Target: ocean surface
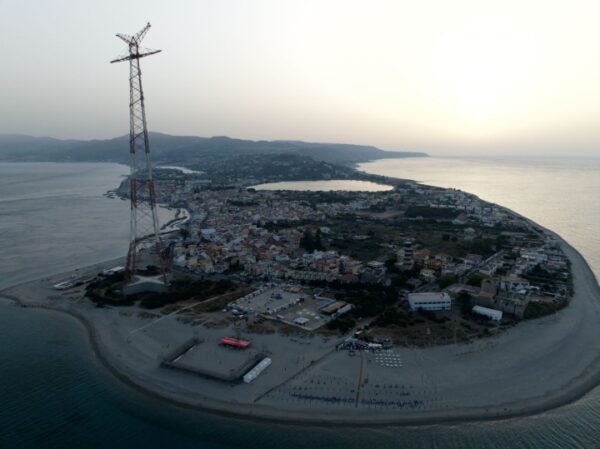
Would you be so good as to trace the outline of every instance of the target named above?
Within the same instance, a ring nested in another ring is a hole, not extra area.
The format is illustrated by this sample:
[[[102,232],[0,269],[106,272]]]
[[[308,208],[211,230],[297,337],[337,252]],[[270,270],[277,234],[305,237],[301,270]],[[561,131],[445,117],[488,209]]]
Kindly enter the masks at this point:
[[[205,449],[262,448],[437,448],[600,448],[600,390],[596,389],[573,404],[531,417],[455,425],[372,429],[352,428],[321,428],[271,424],[226,418],[178,408],[138,393],[114,379],[94,358],[84,329],[72,318],[55,312],[20,308],[0,302],[0,448],[201,448]],[[113,164],[33,164],[0,164],[0,283],[5,286],[121,255],[126,247],[128,227],[128,206],[124,201],[102,197],[104,192],[117,186],[127,168]],[[545,165],[534,161],[441,160],[432,158],[420,160],[398,160],[372,163],[364,166],[364,170],[464,189],[514,209],[563,235],[592,261],[595,271],[599,273],[600,247],[595,226],[600,215],[600,205],[593,198],[600,187],[600,162],[564,161],[560,164]]]
[[[107,191],[118,187],[123,177],[129,173],[129,168],[123,165],[102,163],[0,163],[0,289],[25,281],[78,268],[83,263],[88,265],[125,255],[129,237],[129,219],[130,207],[128,202],[117,198],[110,199],[103,196]],[[173,212],[159,208],[160,222],[164,224],[174,216]]]

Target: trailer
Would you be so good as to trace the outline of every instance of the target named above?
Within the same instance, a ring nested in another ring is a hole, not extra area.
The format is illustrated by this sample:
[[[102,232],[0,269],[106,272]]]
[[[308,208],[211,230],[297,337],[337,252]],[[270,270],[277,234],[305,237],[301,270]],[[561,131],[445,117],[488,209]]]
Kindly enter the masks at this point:
[[[240,349],[244,349],[248,348],[251,344],[251,342],[234,338],[228,337],[224,337],[220,339],[219,344],[221,345],[228,346]]]

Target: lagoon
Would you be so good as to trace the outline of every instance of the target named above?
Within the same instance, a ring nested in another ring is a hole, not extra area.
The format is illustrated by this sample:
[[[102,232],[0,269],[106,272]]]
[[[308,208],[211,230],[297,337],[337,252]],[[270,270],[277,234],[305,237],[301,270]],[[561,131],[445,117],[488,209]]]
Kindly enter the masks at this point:
[[[319,181],[294,181],[280,182],[260,184],[252,187],[258,190],[278,190],[301,191],[340,191],[363,192],[380,192],[393,190],[393,186],[375,183],[370,181],[354,180],[323,180]]]

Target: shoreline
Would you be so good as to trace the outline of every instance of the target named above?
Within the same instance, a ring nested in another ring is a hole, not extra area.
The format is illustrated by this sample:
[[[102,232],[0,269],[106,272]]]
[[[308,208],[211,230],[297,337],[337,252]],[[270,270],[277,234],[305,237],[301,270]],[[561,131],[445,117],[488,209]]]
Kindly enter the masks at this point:
[[[121,354],[113,348],[120,342],[106,338],[105,320],[94,321],[94,316],[89,307],[76,310],[79,305],[60,303],[52,304],[53,300],[48,294],[44,302],[28,303],[26,295],[28,286],[45,281],[49,278],[88,271],[106,265],[118,264],[124,257],[118,257],[74,269],[68,272],[46,274],[40,278],[23,281],[0,289],[0,305],[5,299],[21,307],[64,313],[84,327],[94,356],[115,380],[151,399],[160,401],[181,409],[242,420],[295,426],[318,427],[364,427],[369,428],[438,425],[448,425],[467,422],[501,421],[521,417],[534,416],[575,402],[600,385],[600,354],[595,345],[586,347],[588,356],[594,354],[594,358],[585,358],[586,365],[572,366],[579,371],[575,375],[559,379],[563,384],[558,388],[554,385],[547,393],[538,395],[536,390],[531,398],[513,399],[505,403],[497,402],[489,406],[470,405],[458,407],[402,412],[390,410],[369,410],[362,408],[338,410],[324,407],[314,409],[306,408],[286,408],[282,402],[274,405],[254,402],[239,402],[235,399],[219,399],[207,397],[202,390],[193,391],[193,395],[186,395],[186,385],[166,382],[154,373],[135,366],[135,359],[132,367],[124,360],[128,355],[125,351]],[[549,316],[559,319],[576,305],[579,312],[594,313],[592,300],[597,303],[600,298],[600,284],[584,257],[558,234],[503,206],[485,201],[502,209],[555,238],[571,262],[574,278],[575,294],[567,307]],[[361,172],[391,186],[403,182],[419,182]],[[20,298],[11,293],[20,287],[24,287]],[[529,321],[542,325],[544,317]],[[555,328],[557,332],[567,334],[563,326]],[[525,366],[526,374],[538,374]],[[600,316],[600,304],[595,312]],[[183,208],[186,213],[189,221],[190,212]],[[475,391],[481,384],[474,384]],[[468,344],[459,344],[464,349]],[[486,337],[485,341],[495,340]],[[517,327],[526,325],[521,322]],[[557,349],[555,356],[560,356]],[[530,325],[526,331],[531,331]]]
[[[394,412],[383,412],[377,415],[358,408],[355,414],[339,413],[337,417],[331,410],[315,411],[298,411],[256,404],[245,404],[214,400],[207,398],[203,401],[185,401],[172,392],[168,395],[156,389],[153,385],[134,378],[133,374],[116,366],[102,347],[101,339],[95,326],[89,319],[77,311],[43,305],[28,305],[6,291],[31,282],[31,281],[12,286],[1,290],[0,297],[5,298],[22,307],[65,313],[77,321],[86,329],[90,345],[95,356],[113,377],[120,382],[152,399],[164,401],[179,408],[239,419],[299,426],[318,427],[330,426],[343,427],[354,426],[371,427],[418,426],[437,424],[453,424],[464,422],[496,421],[535,415],[567,405],[581,398],[600,384],[600,353],[583,371],[579,373],[557,391],[553,390],[546,395],[484,407],[469,407],[438,411],[424,411],[402,416],[390,416]],[[600,297],[600,287],[593,272],[581,254],[557,234],[527,219],[530,224],[552,234],[561,244],[573,266],[577,291],[583,286],[593,294],[596,300]],[[113,258],[101,264],[113,262]],[[566,308],[556,313],[562,314]],[[86,269],[100,265],[96,264]]]

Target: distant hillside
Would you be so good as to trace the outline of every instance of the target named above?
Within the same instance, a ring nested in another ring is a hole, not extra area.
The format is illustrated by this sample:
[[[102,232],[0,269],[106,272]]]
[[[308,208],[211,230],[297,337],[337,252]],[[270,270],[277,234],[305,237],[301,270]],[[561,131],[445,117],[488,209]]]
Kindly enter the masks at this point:
[[[151,132],[150,139],[153,158],[157,163],[189,163],[198,162],[205,156],[229,158],[238,155],[250,154],[291,153],[310,157],[316,160],[340,164],[350,164],[385,158],[426,157],[426,153],[391,151],[385,151],[372,146],[324,143],[310,143],[299,141],[256,141],[219,137],[206,138],[191,136],[175,136]],[[118,162],[128,162],[128,135],[106,140],[63,140],[44,137],[35,137],[20,135],[0,135],[0,161],[16,161],[89,162],[95,161]]]

